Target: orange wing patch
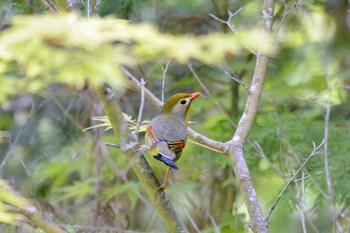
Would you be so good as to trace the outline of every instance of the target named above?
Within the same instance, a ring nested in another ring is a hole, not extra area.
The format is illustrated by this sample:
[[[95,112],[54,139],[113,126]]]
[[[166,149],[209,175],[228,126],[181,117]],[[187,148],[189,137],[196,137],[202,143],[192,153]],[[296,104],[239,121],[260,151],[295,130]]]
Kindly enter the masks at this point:
[[[174,152],[178,152],[182,151],[185,146],[185,141],[183,140],[178,141],[167,142],[168,144],[169,150],[173,151]]]
[[[159,139],[156,136],[151,126],[148,126],[146,130],[146,133],[148,137],[151,141],[152,143],[152,147],[157,145],[159,143]]]

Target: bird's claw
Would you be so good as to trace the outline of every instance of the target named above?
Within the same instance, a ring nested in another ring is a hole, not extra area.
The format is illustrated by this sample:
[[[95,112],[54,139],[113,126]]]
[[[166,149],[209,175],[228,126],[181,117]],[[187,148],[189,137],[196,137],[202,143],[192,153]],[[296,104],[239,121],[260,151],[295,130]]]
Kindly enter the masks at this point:
[[[159,186],[157,189],[157,191],[162,190],[164,191],[166,187],[166,185],[162,184],[164,185]]]

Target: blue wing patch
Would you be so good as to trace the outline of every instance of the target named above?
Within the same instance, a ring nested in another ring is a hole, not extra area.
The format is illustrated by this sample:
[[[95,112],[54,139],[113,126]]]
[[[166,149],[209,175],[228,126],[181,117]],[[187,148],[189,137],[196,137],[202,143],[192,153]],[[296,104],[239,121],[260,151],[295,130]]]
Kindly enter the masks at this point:
[[[161,154],[161,153],[156,154],[158,155],[152,156],[156,159],[160,161],[161,161],[168,166],[170,166],[170,167],[175,169],[178,170],[178,168],[174,161],[172,161],[174,160],[170,158]]]

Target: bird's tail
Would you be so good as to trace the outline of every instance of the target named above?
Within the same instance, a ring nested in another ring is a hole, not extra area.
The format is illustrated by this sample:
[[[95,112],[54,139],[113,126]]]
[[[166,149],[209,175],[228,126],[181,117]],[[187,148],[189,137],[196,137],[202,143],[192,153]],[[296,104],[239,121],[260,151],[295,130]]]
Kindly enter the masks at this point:
[[[158,153],[158,154],[154,156],[154,158],[160,161],[161,161],[168,166],[169,166],[174,169],[178,170],[178,168],[174,161],[172,161],[174,160],[160,153]]]

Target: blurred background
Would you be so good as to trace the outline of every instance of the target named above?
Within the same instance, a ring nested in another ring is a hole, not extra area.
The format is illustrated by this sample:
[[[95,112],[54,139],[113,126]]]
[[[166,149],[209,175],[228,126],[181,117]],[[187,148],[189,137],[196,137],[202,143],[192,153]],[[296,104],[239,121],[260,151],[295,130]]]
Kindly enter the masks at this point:
[[[266,216],[280,192],[318,145],[327,140],[299,173],[282,196],[269,220],[270,232],[350,232],[350,142],[350,46],[350,2],[345,0],[321,1],[279,1],[275,2],[273,36],[280,49],[270,59],[258,114],[245,149],[245,155],[263,212]],[[57,223],[77,229],[69,232],[167,232],[165,227],[145,195],[127,159],[118,149],[106,146],[105,142],[118,143],[111,130],[104,132],[102,127],[81,131],[98,123],[90,118],[105,115],[93,85],[88,81],[78,86],[63,82],[52,82],[45,80],[39,92],[28,92],[25,86],[9,85],[0,86],[0,92],[7,93],[11,88],[11,94],[2,99],[0,110],[0,176],[25,197],[34,199],[37,206]],[[232,12],[241,11],[230,20],[236,31],[254,29],[261,24],[262,1],[224,0],[163,1],[117,0],[73,0],[63,1],[3,0],[0,4],[0,28],[4,33],[11,24],[11,20],[21,15],[55,14],[60,11],[78,12],[80,18],[100,17],[126,19],[133,23],[150,23],[161,32],[177,35],[206,35],[216,32],[234,34],[227,25],[208,15],[212,14],[226,21]],[[232,138],[246,101],[247,89],[235,80],[240,79],[249,88],[255,65],[255,56],[247,48],[236,54],[226,54],[224,62],[217,66],[206,64],[194,59],[192,65],[198,77],[187,67],[168,57],[156,58],[132,66],[128,69],[136,78],[147,80],[146,87],[161,100],[163,77],[165,82],[164,95],[165,99],[175,93],[201,91],[204,95],[194,103],[190,117],[190,127],[210,138],[224,142]],[[223,155],[189,142],[178,164],[180,170],[171,172],[170,185],[166,190],[175,208],[191,232],[249,232],[247,212],[238,189],[230,160]],[[121,90],[116,83],[113,87],[120,95],[120,103],[125,113],[135,119],[138,114],[141,96],[127,86]],[[0,232],[42,232],[24,221],[18,221],[15,225],[0,223]],[[15,66],[9,70],[3,71],[0,58],[0,85],[9,74],[16,80],[26,76],[26,72]],[[146,155],[148,161],[161,183],[165,172],[164,166]],[[159,111],[146,101],[142,120],[150,120]],[[138,136],[143,143],[143,132]]]

